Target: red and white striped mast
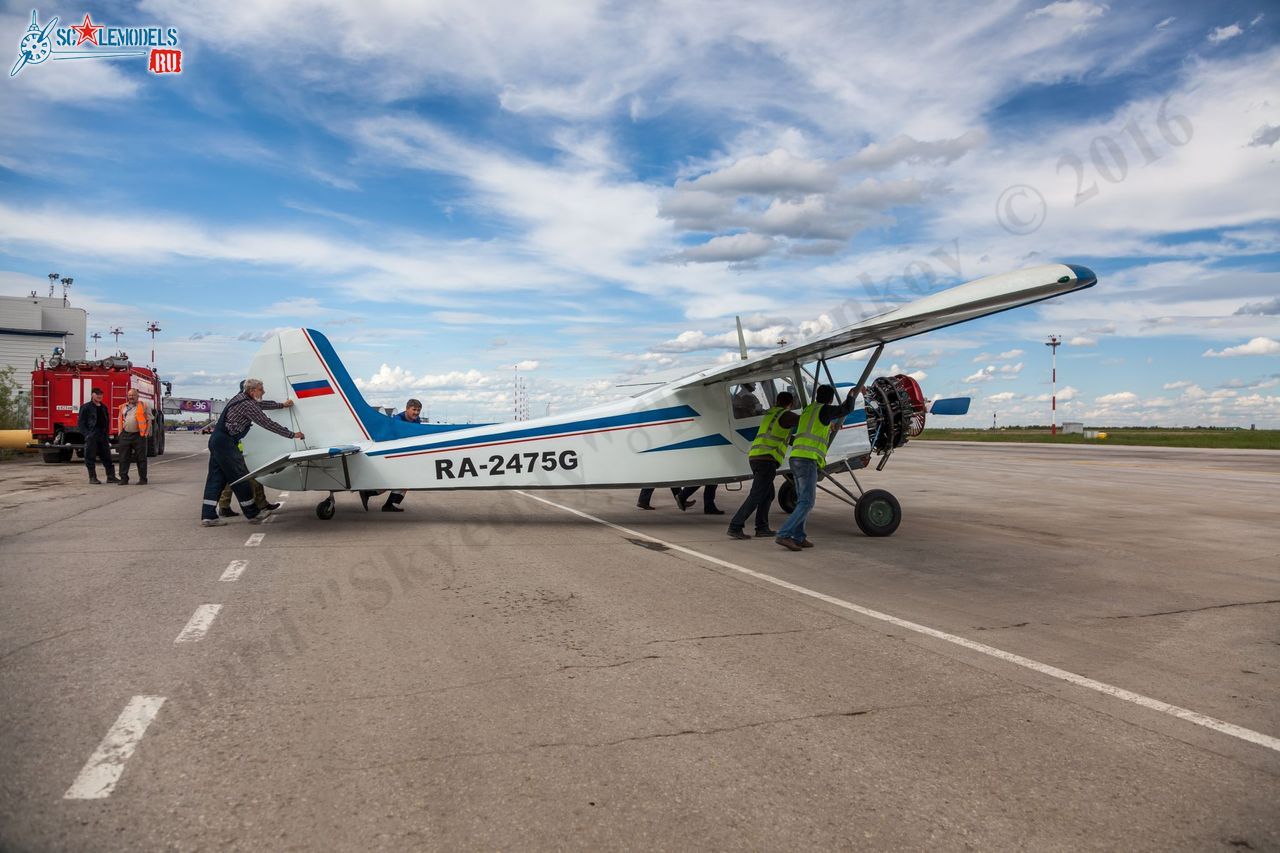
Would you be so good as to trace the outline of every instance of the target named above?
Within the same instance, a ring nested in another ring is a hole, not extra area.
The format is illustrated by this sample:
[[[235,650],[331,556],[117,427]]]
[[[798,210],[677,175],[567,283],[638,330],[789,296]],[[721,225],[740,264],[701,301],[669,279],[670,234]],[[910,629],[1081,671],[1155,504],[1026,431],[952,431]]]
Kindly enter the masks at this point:
[[[1057,335],[1050,335],[1048,340],[1045,345],[1051,347],[1052,361],[1051,383],[1052,387],[1051,402],[1052,421],[1051,430],[1051,435],[1056,436],[1056,348],[1061,345],[1061,337]]]

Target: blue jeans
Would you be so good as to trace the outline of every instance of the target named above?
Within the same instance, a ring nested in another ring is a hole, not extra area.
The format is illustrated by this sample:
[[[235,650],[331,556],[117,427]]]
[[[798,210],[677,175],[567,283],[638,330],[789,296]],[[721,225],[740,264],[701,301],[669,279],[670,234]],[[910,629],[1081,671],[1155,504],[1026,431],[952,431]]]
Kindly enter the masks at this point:
[[[791,458],[790,465],[797,493],[796,507],[778,533],[777,539],[790,539],[798,543],[806,540],[805,520],[815,504],[818,474],[816,461],[804,458]]]

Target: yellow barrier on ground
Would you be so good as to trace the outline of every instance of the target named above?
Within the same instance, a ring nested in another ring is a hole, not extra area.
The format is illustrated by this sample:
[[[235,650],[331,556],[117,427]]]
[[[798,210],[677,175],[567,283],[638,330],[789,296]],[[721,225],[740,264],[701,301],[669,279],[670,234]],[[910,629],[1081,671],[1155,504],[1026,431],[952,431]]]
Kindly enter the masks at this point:
[[[28,442],[32,441],[32,435],[30,430],[0,430],[0,449],[11,450],[29,450],[26,446]]]

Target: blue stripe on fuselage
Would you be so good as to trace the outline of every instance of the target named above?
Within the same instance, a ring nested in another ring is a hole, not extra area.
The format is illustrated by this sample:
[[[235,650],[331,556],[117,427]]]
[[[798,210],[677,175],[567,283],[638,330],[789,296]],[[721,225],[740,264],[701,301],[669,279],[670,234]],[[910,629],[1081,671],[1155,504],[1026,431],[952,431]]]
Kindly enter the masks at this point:
[[[637,426],[678,419],[695,418],[699,416],[696,410],[687,405],[584,420],[533,428],[520,429],[444,441],[371,451],[368,456],[398,455],[428,450],[461,449],[471,445],[484,445],[522,439],[543,437],[552,438],[559,434],[595,431],[628,426]]]

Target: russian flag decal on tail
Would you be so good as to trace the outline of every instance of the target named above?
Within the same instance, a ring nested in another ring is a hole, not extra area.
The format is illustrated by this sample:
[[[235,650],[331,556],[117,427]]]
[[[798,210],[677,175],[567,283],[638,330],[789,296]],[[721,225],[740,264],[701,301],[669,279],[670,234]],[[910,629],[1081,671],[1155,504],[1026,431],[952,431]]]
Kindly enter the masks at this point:
[[[294,383],[291,385],[297,398],[302,399],[335,394],[329,381],[325,380],[319,380],[310,382]]]

